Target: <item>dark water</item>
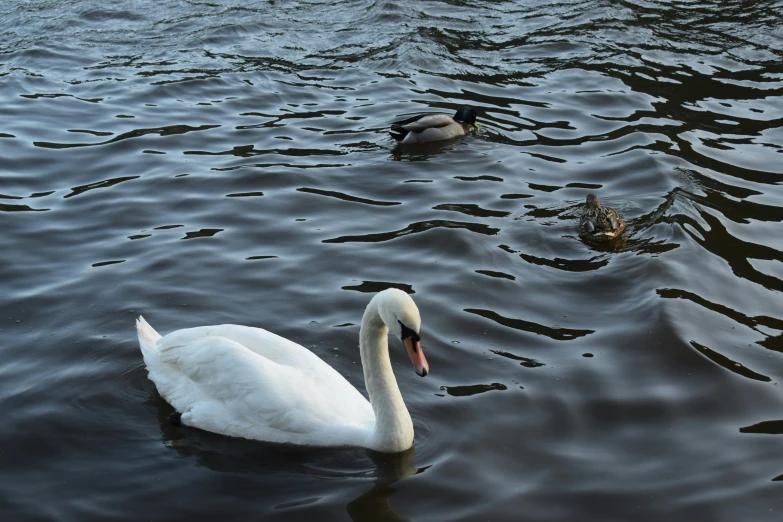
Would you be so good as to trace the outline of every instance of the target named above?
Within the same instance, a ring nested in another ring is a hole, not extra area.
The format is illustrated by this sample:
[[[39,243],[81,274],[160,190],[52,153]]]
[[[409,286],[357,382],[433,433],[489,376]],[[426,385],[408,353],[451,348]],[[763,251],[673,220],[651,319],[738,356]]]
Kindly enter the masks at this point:
[[[9,1],[0,6],[0,282],[0,512],[2,520],[220,520],[623,521],[778,521],[783,504],[783,2],[715,2],[377,2]],[[400,347],[391,354],[417,432],[414,450],[391,458],[356,449],[310,450],[228,438],[168,425],[170,410],[146,377],[132,321],[141,312],[162,334],[181,327],[230,322],[264,327],[310,347],[364,390],[356,345],[361,314],[373,292],[389,286],[406,288],[420,306],[430,377],[416,377]],[[452,111],[465,103],[476,107],[482,129],[476,136],[429,147],[398,150],[383,129],[394,119],[429,110]],[[622,212],[630,224],[624,241],[606,248],[587,245],[575,235],[580,205],[591,190]]]

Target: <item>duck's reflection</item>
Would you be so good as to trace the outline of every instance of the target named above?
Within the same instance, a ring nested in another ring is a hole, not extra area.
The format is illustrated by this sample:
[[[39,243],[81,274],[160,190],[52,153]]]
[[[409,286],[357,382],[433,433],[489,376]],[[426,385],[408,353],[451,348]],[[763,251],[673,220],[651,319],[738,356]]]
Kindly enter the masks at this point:
[[[427,143],[408,145],[398,145],[390,152],[390,158],[394,161],[407,161],[411,162],[422,161],[427,161],[444,152],[451,150],[455,143],[459,142],[461,138]]]

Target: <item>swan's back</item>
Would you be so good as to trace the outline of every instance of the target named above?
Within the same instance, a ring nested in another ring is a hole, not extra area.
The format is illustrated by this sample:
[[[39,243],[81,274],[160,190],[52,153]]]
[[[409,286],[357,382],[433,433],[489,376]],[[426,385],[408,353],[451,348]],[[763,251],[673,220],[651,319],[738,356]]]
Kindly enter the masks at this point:
[[[185,345],[209,337],[224,337],[240,344],[252,351],[278,364],[303,369],[320,369],[324,364],[322,360],[309,350],[285,338],[263,329],[239,325],[227,324],[223,325],[203,326],[177,330],[161,338],[157,345],[162,352],[170,347]],[[334,371],[329,365],[324,366]]]

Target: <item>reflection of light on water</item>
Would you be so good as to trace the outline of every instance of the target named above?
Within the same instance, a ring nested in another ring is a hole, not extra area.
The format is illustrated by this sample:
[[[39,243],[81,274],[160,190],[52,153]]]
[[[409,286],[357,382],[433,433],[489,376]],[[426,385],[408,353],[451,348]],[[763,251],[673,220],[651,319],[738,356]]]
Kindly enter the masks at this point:
[[[701,241],[705,241],[705,238],[701,235],[699,231],[688,223],[683,223],[682,226],[685,230],[694,236],[699,240]]]

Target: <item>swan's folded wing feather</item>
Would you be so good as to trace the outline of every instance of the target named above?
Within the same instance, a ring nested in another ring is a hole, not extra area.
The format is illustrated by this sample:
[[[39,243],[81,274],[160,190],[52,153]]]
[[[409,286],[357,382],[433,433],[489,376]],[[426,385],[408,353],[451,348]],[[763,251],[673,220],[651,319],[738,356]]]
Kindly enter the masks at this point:
[[[247,350],[230,339],[216,336],[205,336],[187,343],[175,344],[168,344],[160,349],[159,354],[160,360],[179,372],[180,378],[184,378],[200,388],[199,393],[192,395],[191,399],[207,397],[214,400],[232,400],[243,397],[248,393],[261,387],[286,386],[278,377],[281,372],[276,372],[269,362]]]

